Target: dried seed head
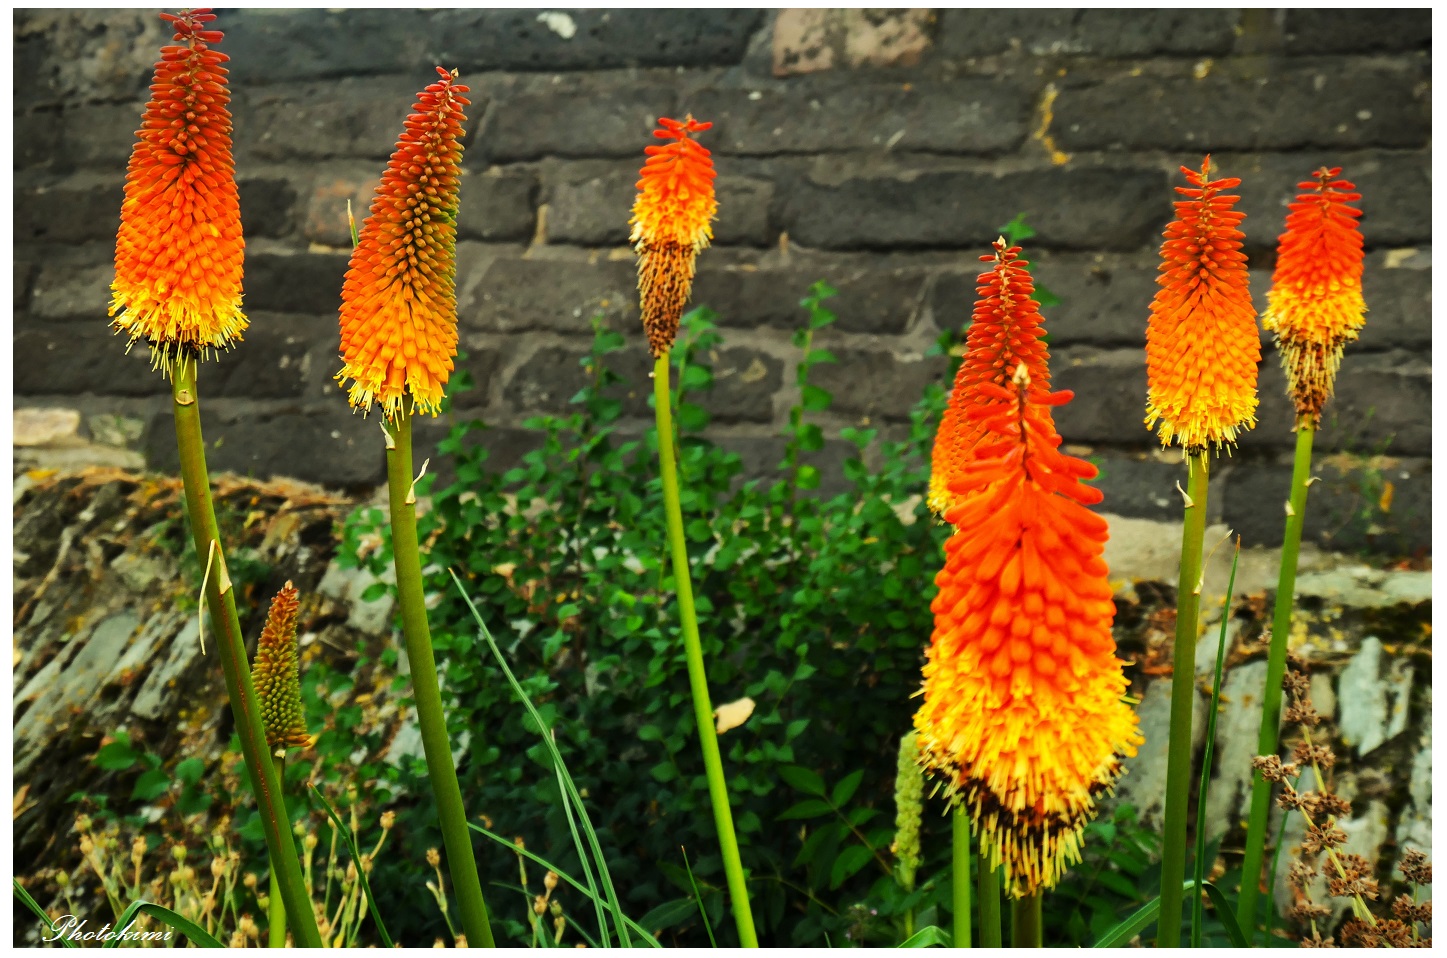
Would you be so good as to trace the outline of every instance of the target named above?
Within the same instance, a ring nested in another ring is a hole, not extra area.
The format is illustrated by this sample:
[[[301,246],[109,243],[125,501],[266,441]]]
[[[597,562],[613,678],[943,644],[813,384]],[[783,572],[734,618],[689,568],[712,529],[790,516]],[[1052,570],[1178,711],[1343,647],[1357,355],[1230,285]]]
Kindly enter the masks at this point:
[[[1304,741],[1296,745],[1293,752],[1293,759],[1302,765],[1317,765],[1323,770],[1327,770],[1333,767],[1336,760],[1333,750],[1328,745],[1318,745]]]
[[[440,854],[438,849],[434,847],[426,849],[426,860],[429,866],[435,868],[440,865]]]
[[[560,877],[554,872],[550,870],[544,875],[544,885],[547,892],[551,893],[556,887]]]
[[[1291,863],[1288,870],[1288,883],[1294,887],[1304,889],[1308,886],[1312,879],[1316,877],[1318,873],[1317,869],[1309,862],[1298,860]]]
[[[1432,883],[1432,869],[1431,864],[1425,853],[1417,849],[1408,849],[1402,857],[1399,867],[1402,874],[1411,883],[1421,885],[1427,885]]]
[[[308,832],[303,838],[303,843],[306,851],[312,851],[317,847],[319,840],[315,833]]]
[[[380,823],[381,827],[384,832],[389,831],[395,825],[396,813],[390,809],[380,816]]]
[[[1328,849],[1340,847],[1347,839],[1346,833],[1336,826],[1333,821],[1319,826],[1309,826],[1303,840],[1302,847],[1307,853],[1312,854]]]

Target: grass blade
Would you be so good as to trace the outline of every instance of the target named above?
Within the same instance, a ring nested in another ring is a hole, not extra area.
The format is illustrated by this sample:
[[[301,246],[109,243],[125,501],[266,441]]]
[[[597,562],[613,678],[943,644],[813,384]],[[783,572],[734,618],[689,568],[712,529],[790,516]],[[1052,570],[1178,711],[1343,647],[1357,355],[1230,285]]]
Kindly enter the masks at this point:
[[[1224,894],[1218,887],[1211,883],[1205,881],[1201,886],[1211,898],[1219,919],[1225,928],[1233,947],[1244,948],[1249,947],[1245,936]]]
[[[25,888],[16,879],[12,879],[14,892],[17,897],[38,917],[45,923],[50,931],[54,933],[65,947],[74,948],[80,947],[62,935],[49,916],[39,905]]]
[[[610,877],[600,844],[582,801],[553,738],[550,728],[534,706],[509,668],[493,636],[454,571],[449,571],[480,631],[513,690],[540,730],[565,790],[565,802],[570,798],[576,807],[599,871],[608,905],[614,916],[616,929],[623,947],[631,947],[626,920]]]
[[[953,946],[953,939],[949,932],[939,926],[931,925],[920,929],[900,944],[899,948],[920,948],[936,946],[949,948]]]
[[[342,836],[356,864],[358,873],[369,908],[369,912],[377,928],[385,947],[392,948],[394,944],[385,927],[368,881],[366,873],[362,866],[362,859],[349,828],[344,825],[339,815],[319,790],[314,783],[308,783],[316,797],[321,803],[332,822]]]
[[[559,875],[560,879],[591,900],[596,897],[588,888],[552,863],[527,849],[518,847],[511,841],[475,823],[469,823],[470,828],[506,848]],[[638,933],[649,946],[657,948],[662,947],[653,935],[636,922],[625,917],[624,919],[630,929]]]
[[[1192,919],[1190,935],[1190,947],[1200,949],[1203,936],[1207,798],[1216,731],[1224,664],[1227,628],[1240,552],[1240,541],[1238,536],[1222,612],[1218,643],[1199,786],[1194,868],[1193,872],[1195,888],[1192,894]]]
[[[686,850],[680,845],[680,850],[683,855],[687,872],[696,902],[712,947],[716,949],[718,945],[716,940],[700,894],[687,857]]]
[[[599,927],[599,936],[603,947],[612,947],[607,931],[607,920],[591,867],[587,850],[579,835],[561,764],[555,764],[555,771],[559,785],[559,793],[569,828],[588,888],[593,892],[593,900]],[[545,732],[551,739],[552,735],[550,730]]]
[[[127,907],[114,926],[116,930],[126,929],[139,913],[143,913],[159,921],[186,936],[197,947],[218,948],[224,947],[219,941],[199,926],[170,909],[142,900],[136,900]],[[121,941],[119,937],[104,941],[102,948],[111,948],[118,947]]]

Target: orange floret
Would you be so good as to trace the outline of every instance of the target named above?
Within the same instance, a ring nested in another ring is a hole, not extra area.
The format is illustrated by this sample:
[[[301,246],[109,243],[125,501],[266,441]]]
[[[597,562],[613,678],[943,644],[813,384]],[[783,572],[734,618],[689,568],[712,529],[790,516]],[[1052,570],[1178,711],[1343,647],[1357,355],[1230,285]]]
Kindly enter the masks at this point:
[[[661,117],[653,136],[674,142],[644,148],[648,156],[637,184],[639,192],[633,208],[630,239],[637,252],[642,321],[648,336],[652,355],[657,359],[671,348],[690,292],[696,255],[709,245],[712,236],[710,224],[717,210],[713,181],[716,175],[709,152],[688,134],[711,129],[712,123],[696,121],[690,115],[683,122]]]
[[[361,229],[344,282],[340,317],[343,369],[335,377],[340,383],[350,379],[349,400],[353,407],[368,410],[375,400],[391,418],[401,410],[404,396],[410,393],[413,409],[437,415],[454,361],[458,341],[455,284],[455,251],[461,157],[468,87],[455,82],[456,72],[437,67],[440,79],[421,91],[373,199],[370,212]]]
[[[232,154],[226,56],[210,47],[222,40],[222,32],[202,27],[217,18],[206,9],[160,17],[174,26],[176,45],[164,47],[129,163],[115,253],[115,274],[109,311],[114,329],[151,345],[153,364],[170,376],[173,360],[185,351],[202,357],[241,338],[248,324],[241,308],[244,245]]]
[[[936,435],[932,453],[928,505],[941,518],[959,498],[950,492],[950,483],[968,463],[971,449],[982,434],[982,428],[967,416],[968,408],[986,401],[978,388],[984,384],[1005,385],[1016,368],[1023,362],[1036,388],[1049,391],[1048,352],[1038,305],[1033,298],[1034,288],[1027,261],[1019,259],[1021,247],[1009,247],[1003,238],[996,241],[993,253],[979,259],[994,265],[977,279],[978,298],[967,335],[966,351]]]
[[[1264,328],[1274,333],[1296,410],[1298,424],[1319,425],[1322,407],[1332,394],[1345,343],[1356,340],[1367,308],[1362,295],[1363,239],[1356,222],[1362,211],[1346,204],[1362,199],[1351,182],[1340,178],[1341,168],[1320,168],[1315,180],[1298,184],[1303,193],[1291,204],[1285,231],[1280,238],[1272,288],[1268,294],[1269,307],[1262,318]]]
[[[1158,291],[1151,306],[1146,350],[1149,391],[1145,424],[1153,429],[1159,421],[1162,446],[1177,442],[1191,450],[1234,443],[1238,432],[1255,426],[1257,368],[1260,358],[1260,341],[1248,285],[1246,258],[1240,251],[1244,234],[1237,228],[1246,215],[1231,208],[1240,197],[1219,192],[1240,184],[1239,178],[1209,180],[1212,170],[1208,156],[1200,172],[1182,168],[1192,188],[1175,188],[1188,199],[1174,203],[1178,217],[1165,229]]]

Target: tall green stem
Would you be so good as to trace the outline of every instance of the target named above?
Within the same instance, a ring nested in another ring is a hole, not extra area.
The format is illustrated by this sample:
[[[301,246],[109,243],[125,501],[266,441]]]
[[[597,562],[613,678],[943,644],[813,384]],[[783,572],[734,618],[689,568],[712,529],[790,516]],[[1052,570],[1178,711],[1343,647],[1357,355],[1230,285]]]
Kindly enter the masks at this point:
[[[1209,472],[1208,454],[1202,450],[1188,452],[1189,480],[1180,561],[1170,723],[1162,861],[1161,893],[1157,945],[1161,947],[1179,947],[1182,920],[1190,778],[1192,759],[1192,716],[1195,697],[1195,659]]]
[[[218,649],[236,728],[275,873],[279,872],[279,892],[293,918],[297,944],[317,948],[323,946],[303,880],[278,777],[267,745],[259,704],[250,678],[250,669],[210,492],[200,420],[196,378],[197,356],[184,351],[177,361],[172,379],[174,418],[186,506],[196,552],[207,572],[205,594],[211,621],[219,637]]]
[[[952,813],[953,839],[953,869],[952,884],[954,913],[953,934],[954,946],[958,948],[971,947],[972,929],[972,908],[970,853],[970,819],[964,804],[955,807]]]
[[[1273,625],[1268,656],[1257,755],[1273,755],[1277,752],[1281,719],[1283,690],[1282,686],[1294,601],[1295,584],[1304,519],[1315,429],[1310,423],[1299,423],[1275,601]],[[1257,771],[1253,779],[1251,809],[1246,838],[1238,913],[1238,920],[1247,938],[1255,938],[1255,920],[1266,835],[1268,830],[1272,787]]]
[[[668,534],[691,690],[712,807],[727,879],[733,913],[742,947],[757,948],[758,944],[734,827],[709,694],[693,598],[690,568],[684,536],[673,437],[668,352],[656,359],[654,369],[655,407],[660,465]]]
[[[399,600],[417,713],[432,790],[435,798],[450,873],[466,938],[471,947],[494,947],[494,940],[482,892],[444,715],[425,606],[417,535],[410,416],[404,408],[389,423],[386,452],[393,551]]]
[[[1033,894],[1012,900],[1012,948],[1043,948],[1042,892],[1038,891]]]
[[[286,912],[285,903],[280,894],[277,867],[273,861],[271,870],[269,890],[268,923],[268,948],[283,948],[286,944]],[[272,759],[278,778],[284,788],[284,752],[280,754],[273,753]]]
[[[979,911],[980,918],[979,939],[979,946],[983,948],[1002,948],[1001,904],[998,867],[993,866],[983,838],[979,843],[978,869]]]

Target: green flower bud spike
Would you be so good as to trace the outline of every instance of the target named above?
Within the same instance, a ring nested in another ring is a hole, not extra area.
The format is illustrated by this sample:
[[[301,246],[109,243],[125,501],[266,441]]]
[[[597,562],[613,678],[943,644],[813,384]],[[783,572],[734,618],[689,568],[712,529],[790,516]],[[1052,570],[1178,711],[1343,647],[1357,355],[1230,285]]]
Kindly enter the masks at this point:
[[[260,705],[267,743],[278,757],[283,755],[287,747],[310,747],[315,739],[306,730],[300,694],[296,630],[299,605],[297,591],[289,580],[272,602],[266,623],[260,637],[252,669],[252,680]]]

